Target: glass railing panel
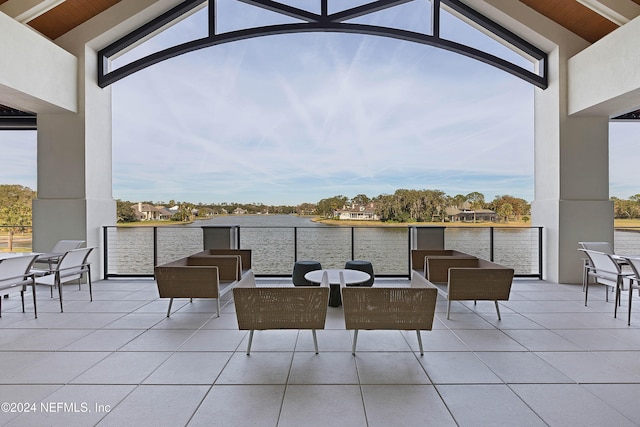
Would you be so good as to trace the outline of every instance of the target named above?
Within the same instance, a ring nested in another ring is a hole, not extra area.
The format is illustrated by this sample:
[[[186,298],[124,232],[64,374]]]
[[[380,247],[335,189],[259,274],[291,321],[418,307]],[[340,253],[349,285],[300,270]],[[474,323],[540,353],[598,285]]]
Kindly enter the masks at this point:
[[[252,270],[257,275],[291,275],[294,262],[294,228],[282,227],[275,228],[265,227],[241,227],[241,249],[252,249]]]
[[[445,248],[451,250],[456,250],[485,259],[490,259],[491,252],[490,243],[490,228],[484,227],[447,227],[445,230]]]
[[[158,249],[157,250],[157,264],[164,264],[182,258],[186,257],[203,250],[203,231],[201,227],[168,227],[164,226],[156,228]]]
[[[514,268],[516,275],[530,275],[539,273],[539,228],[507,228],[494,228],[494,262],[506,266]]]
[[[381,275],[400,276],[408,274],[408,228],[400,227],[354,227],[354,259],[370,261],[373,267],[375,275]]]
[[[140,275],[145,274],[152,275],[154,267],[154,227],[108,227],[106,232],[107,244],[107,258],[108,262],[105,269],[108,274],[123,275]]]
[[[298,232],[297,259],[319,261],[324,269],[333,269],[344,268],[345,262],[351,259],[351,228],[347,227],[311,227],[307,228],[298,228]]]
[[[616,228],[614,234],[614,249],[617,254],[626,255],[640,256],[640,227],[623,227],[619,228]]]

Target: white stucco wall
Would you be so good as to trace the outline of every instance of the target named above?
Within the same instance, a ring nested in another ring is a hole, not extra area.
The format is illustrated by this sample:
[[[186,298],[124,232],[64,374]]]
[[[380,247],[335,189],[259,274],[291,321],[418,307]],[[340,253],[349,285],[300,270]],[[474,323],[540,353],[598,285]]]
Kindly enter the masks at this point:
[[[0,98],[2,102],[12,107],[32,112],[49,111],[77,111],[77,61],[76,57],[40,35],[30,28],[20,23],[0,12]]]
[[[604,115],[610,117],[614,117],[640,108],[640,50],[640,16],[632,21],[616,30],[574,56],[568,61],[569,83],[569,114],[591,115]]]

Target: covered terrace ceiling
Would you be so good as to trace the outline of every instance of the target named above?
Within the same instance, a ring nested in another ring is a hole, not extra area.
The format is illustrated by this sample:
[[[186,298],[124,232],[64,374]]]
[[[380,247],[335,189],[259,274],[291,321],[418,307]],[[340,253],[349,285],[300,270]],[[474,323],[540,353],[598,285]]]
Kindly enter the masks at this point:
[[[517,0],[543,15],[589,42],[594,43],[640,14],[640,0]],[[97,15],[123,0],[0,0],[0,11],[22,23],[29,26],[47,38],[54,40],[86,22]],[[16,117],[20,116],[20,120],[25,120],[23,115],[9,106],[3,106],[0,98],[0,129],[5,118],[9,118],[15,126]],[[640,111],[621,116],[636,119],[640,116]]]

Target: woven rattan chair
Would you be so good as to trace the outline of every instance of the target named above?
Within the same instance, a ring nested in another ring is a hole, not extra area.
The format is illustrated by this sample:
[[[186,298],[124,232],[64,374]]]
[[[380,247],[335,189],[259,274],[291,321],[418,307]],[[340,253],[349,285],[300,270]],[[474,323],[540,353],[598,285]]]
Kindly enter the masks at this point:
[[[352,354],[355,355],[358,334],[358,330],[416,330],[421,355],[424,355],[420,331],[432,329],[437,297],[437,289],[419,273],[414,270],[409,287],[342,287],[342,297],[346,329],[354,330]]]
[[[207,250],[194,254],[190,256],[191,259],[198,258],[210,258],[208,257],[218,258],[232,256],[236,256],[240,257],[239,266],[239,277],[235,280],[239,280],[240,276],[252,269],[252,253],[251,249],[207,249]],[[224,271],[220,271],[221,276],[221,280],[226,280]]]
[[[173,298],[190,298],[191,302],[195,298],[205,298],[216,299],[217,307],[216,316],[220,315],[220,297],[231,290],[241,275],[240,256],[236,255],[221,256],[195,256],[183,258],[155,267],[154,271],[160,298],[170,298],[167,317],[170,316]]]
[[[312,329],[315,351],[318,354],[318,347],[316,333],[316,329],[324,329],[329,296],[329,284],[326,272],[320,286],[311,287],[257,287],[252,271],[242,277],[233,290],[235,307],[239,330],[250,330],[247,351],[249,356],[255,330],[284,329]]]
[[[450,318],[451,301],[468,300],[481,300],[494,301],[498,319],[501,320],[498,301],[509,299],[514,273],[514,269],[510,268],[479,258],[458,258],[428,257],[426,261],[426,274],[430,281],[436,284],[440,293],[448,299],[447,311],[447,319]],[[441,282],[441,272],[446,269],[448,271],[445,282]],[[439,280],[432,280],[436,275]]]
[[[411,252],[411,268],[412,270],[424,275],[428,280],[434,283],[437,282],[447,282],[448,267],[444,264],[440,270],[432,268],[430,277],[427,271],[427,258],[437,257],[444,259],[452,258],[457,259],[461,258],[466,259],[476,259],[476,257],[456,250],[443,250],[421,249],[413,249]]]

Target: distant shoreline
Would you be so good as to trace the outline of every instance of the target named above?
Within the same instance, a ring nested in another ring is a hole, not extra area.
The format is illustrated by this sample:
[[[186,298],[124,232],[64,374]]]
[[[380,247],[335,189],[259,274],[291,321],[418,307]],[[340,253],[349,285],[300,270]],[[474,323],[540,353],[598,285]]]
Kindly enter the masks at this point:
[[[466,222],[421,222],[399,223],[389,223],[380,221],[360,220],[345,220],[323,219],[319,216],[299,215],[295,215],[301,218],[308,217],[310,221],[332,226],[360,227],[392,227],[429,226],[452,227],[533,227],[530,221],[513,221],[505,223],[489,222],[478,222],[474,223]],[[116,226],[131,227],[146,226],[150,227],[155,226],[178,226],[192,224],[197,221],[213,219],[212,218],[199,218],[193,221],[180,222],[176,221],[142,221],[126,223],[117,223]],[[616,219],[614,222],[614,228],[635,227],[640,227],[640,219]],[[240,217],[245,216],[263,216],[256,214],[252,214],[234,215],[230,214],[222,216],[231,217],[236,216]]]

